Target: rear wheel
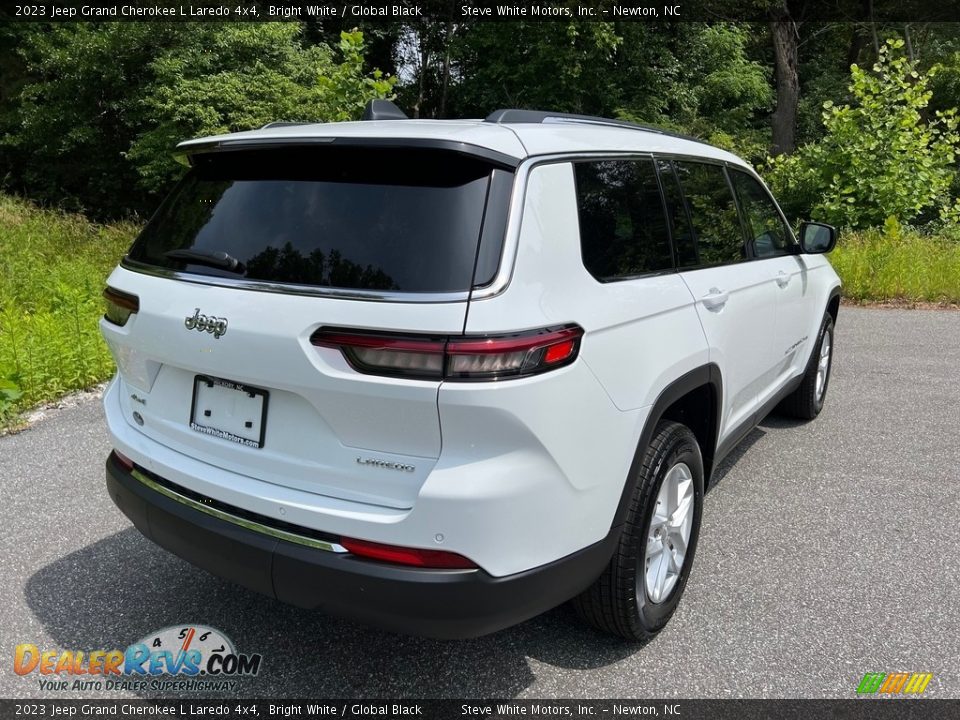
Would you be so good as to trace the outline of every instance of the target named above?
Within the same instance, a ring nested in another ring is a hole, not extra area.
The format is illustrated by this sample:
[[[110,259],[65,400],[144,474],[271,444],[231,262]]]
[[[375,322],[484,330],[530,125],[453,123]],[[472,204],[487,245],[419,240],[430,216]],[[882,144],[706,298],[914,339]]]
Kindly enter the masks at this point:
[[[594,584],[574,600],[574,606],[581,617],[598,629],[633,640],[649,640],[664,627],[676,608],[684,589],[692,564],[700,526],[703,492],[703,466],[699,446],[693,433],[684,425],[664,420],[658,425],[633,481],[634,489],[628,513],[617,548],[607,568]]]
[[[782,401],[777,409],[784,414],[807,420],[814,419],[823,408],[830,377],[834,343],[834,323],[831,315],[826,313],[822,322],[814,352],[799,387]]]

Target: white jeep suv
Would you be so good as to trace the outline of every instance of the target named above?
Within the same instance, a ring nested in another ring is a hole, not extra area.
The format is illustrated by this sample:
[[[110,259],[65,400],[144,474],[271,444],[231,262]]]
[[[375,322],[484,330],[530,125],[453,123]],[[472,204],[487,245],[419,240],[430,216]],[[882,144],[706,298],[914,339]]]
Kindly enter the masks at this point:
[[[818,415],[828,387],[840,280],[823,256],[835,243],[834,228],[807,222],[797,239],[762,182],[743,160],[715,147],[650,127],[557,113],[502,109],[482,120],[407,120],[390,102],[374,101],[360,123],[275,124],[253,131],[185,141],[177,149],[192,168],[157,211],[109,279],[101,329],[120,369],[103,397],[114,450],[107,462],[107,489],[117,505],[149,539],[206,570],[281,600],[405,632],[440,637],[472,637],[505,628],[571,599],[588,623],[631,639],[648,639],[665,625],[680,599],[694,558],[705,490],[719,461],[776,405],[803,419]]]

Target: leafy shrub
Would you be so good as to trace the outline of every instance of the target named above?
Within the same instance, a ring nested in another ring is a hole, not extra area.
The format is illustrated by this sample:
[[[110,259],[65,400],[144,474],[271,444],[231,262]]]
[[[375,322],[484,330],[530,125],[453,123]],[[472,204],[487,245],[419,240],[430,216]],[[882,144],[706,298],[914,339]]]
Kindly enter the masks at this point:
[[[0,379],[0,428],[14,417],[15,406],[15,402],[22,397],[22,393],[16,384],[8,380]]]
[[[802,146],[795,154],[771,159],[766,176],[792,217],[810,216],[841,226],[860,228],[878,226],[891,216],[904,223],[929,218],[939,212],[946,216],[950,205],[950,187],[956,175],[956,155],[960,142],[955,109],[935,112],[929,121],[924,115],[932,94],[927,88],[934,69],[922,74],[899,51],[904,42],[891,39],[881,50],[880,57],[870,72],[853,64],[849,89],[855,101],[854,106],[825,103],[822,117],[826,132],[822,140]]]
[[[102,291],[106,278],[129,244],[137,228],[127,223],[105,226],[93,224],[79,216],[39,209],[22,201],[0,195],[0,425],[9,422],[17,410],[50,400],[68,391],[84,388],[109,377],[113,370],[113,362],[99,334],[98,321],[103,312]]]

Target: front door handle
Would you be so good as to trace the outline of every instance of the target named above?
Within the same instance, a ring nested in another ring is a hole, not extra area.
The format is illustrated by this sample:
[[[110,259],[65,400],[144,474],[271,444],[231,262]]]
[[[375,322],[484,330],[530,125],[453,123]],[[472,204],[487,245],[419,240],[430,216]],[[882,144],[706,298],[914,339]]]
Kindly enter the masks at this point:
[[[701,299],[702,303],[708,310],[715,311],[721,310],[725,305],[729,298],[729,293],[713,286]]]
[[[791,275],[784,271],[780,270],[775,278],[776,282],[780,288],[786,288],[789,284],[791,279]]]

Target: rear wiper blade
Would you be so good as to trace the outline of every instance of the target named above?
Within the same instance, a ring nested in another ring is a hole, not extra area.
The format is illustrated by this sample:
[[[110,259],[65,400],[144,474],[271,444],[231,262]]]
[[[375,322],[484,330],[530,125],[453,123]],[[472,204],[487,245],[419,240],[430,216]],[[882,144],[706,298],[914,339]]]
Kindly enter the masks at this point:
[[[183,249],[176,249],[164,253],[165,257],[172,259],[219,268],[240,274],[246,273],[246,269],[242,262],[225,252],[221,251],[210,251]]]

